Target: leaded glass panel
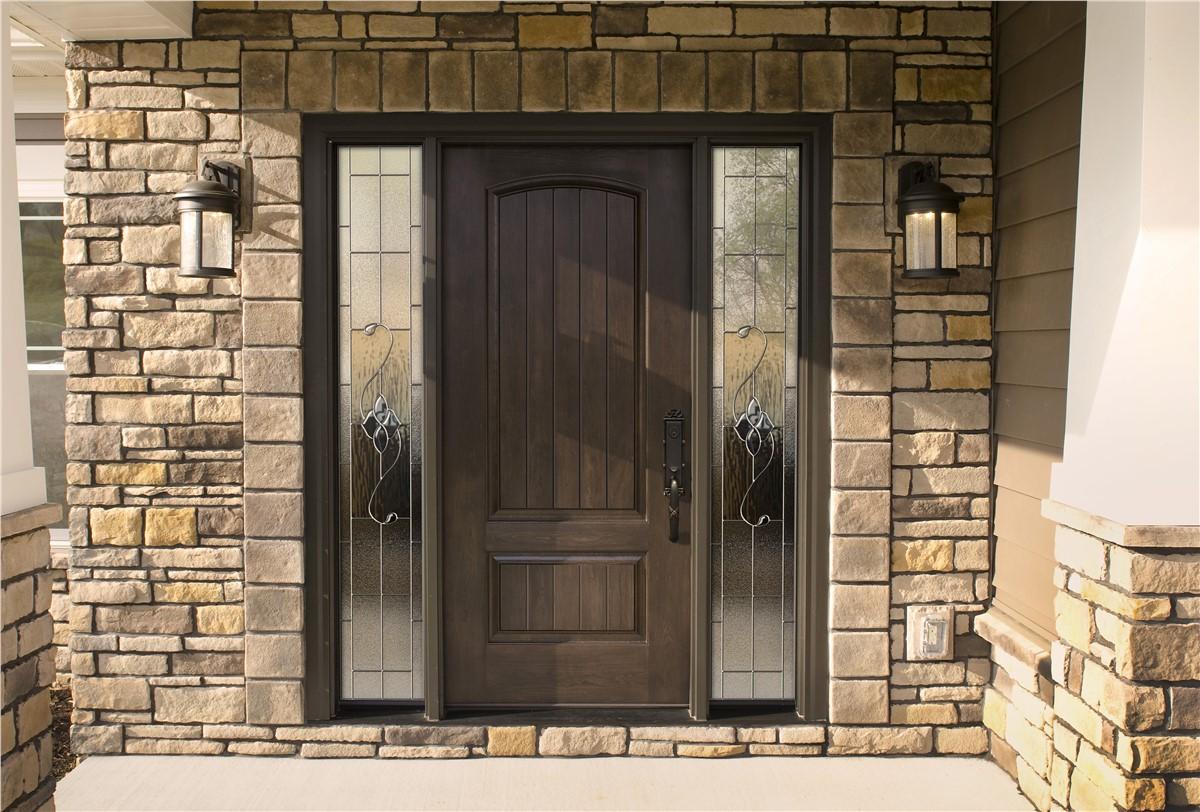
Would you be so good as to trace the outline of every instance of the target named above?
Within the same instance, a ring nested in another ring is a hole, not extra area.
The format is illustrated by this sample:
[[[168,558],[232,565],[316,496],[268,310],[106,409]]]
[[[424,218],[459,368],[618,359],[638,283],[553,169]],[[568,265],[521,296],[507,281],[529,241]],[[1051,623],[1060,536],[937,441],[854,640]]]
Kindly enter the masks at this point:
[[[720,147],[713,150],[713,313],[712,470],[713,542],[711,558],[712,699],[724,700],[787,700],[795,696],[794,644],[795,556],[794,486],[795,481],[797,333],[798,181],[799,150],[795,147]]]
[[[421,265],[422,249],[420,148],[409,146],[356,146],[339,148],[337,256],[339,280],[339,426],[341,599],[339,605],[342,699],[411,700],[422,697],[421,534],[420,530],[422,437],[421,320]]]

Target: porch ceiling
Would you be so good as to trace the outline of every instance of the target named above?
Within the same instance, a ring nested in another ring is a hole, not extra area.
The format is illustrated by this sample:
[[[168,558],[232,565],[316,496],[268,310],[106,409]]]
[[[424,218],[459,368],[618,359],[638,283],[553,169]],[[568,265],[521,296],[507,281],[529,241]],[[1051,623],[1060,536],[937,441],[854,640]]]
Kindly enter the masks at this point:
[[[191,36],[193,12],[192,2],[156,2],[152,0],[108,0],[99,4],[93,0],[89,2],[10,2],[5,4],[5,10],[27,33],[50,49],[61,51],[61,42],[80,40],[125,40],[187,38]]]

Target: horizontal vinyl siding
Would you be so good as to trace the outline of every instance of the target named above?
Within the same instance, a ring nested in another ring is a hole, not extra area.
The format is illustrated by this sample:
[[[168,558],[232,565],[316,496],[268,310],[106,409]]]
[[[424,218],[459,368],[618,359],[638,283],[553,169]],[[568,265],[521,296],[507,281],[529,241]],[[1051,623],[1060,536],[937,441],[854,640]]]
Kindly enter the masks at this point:
[[[1061,458],[1064,428],[1082,88],[1085,4],[1069,2],[999,3],[996,18],[997,125],[996,144],[996,238],[994,420],[996,437],[995,602],[1053,638],[1054,525],[1040,515],[1040,502],[1048,496],[1051,466]]]

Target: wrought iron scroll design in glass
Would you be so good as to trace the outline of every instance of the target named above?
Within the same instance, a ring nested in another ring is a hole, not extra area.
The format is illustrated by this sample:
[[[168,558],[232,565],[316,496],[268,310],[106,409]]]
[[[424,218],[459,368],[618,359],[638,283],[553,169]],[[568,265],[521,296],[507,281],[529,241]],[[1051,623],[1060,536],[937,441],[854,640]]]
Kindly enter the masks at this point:
[[[762,340],[762,349],[754,365],[735,391],[734,400],[735,405],[743,390],[750,384],[750,393],[745,407],[733,421],[734,431],[745,448],[751,459],[751,479],[739,503],[739,515],[742,521],[751,527],[761,527],[771,520],[770,514],[764,514],[753,520],[746,516],[745,508],[755,485],[774,461],[780,431],[767,411],[763,409],[754,391],[752,381],[764,359],[768,348],[768,341],[764,332],[755,325],[744,325],[738,329],[737,336],[744,341],[755,332]],[[756,463],[765,446],[769,451],[769,456],[765,465],[759,468]]]
[[[389,525],[401,519],[398,514],[390,511],[381,519],[375,511],[379,491],[387,477],[400,461],[407,432],[407,425],[403,424],[388,403],[381,384],[384,370],[394,347],[394,337],[389,326],[373,321],[362,329],[365,336],[373,336],[377,329],[382,329],[388,337],[388,348],[374,373],[365,381],[359,397],[360,427],[371,442],[379,457],[380,471],[368,501],[368,515],[380,525]],[[372,384],[377,384],[374,402],[370,410],[366,409],[365,404]],[[387,452],[393,448],[391,462],[387,462]]]

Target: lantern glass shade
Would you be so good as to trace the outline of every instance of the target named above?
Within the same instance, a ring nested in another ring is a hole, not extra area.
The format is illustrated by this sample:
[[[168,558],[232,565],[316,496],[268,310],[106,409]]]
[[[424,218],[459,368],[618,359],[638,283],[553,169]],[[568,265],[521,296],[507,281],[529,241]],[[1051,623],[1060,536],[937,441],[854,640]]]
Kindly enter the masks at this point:
[[[908,213],[905,218],[905,258],[906,268],[921,270],[939,268],[943,270],[957,269],[957,212],[940,212],[926,211]],[[941,244],[940,265],[937,251],[937,242],[940,238]],[[936,228],[940,216],[941,228]]]
[[[181,274],[187,276],[218,276],[233,275],[233,216],[231,212],[216,211],[188,210],[180,212],[181,238]]]

